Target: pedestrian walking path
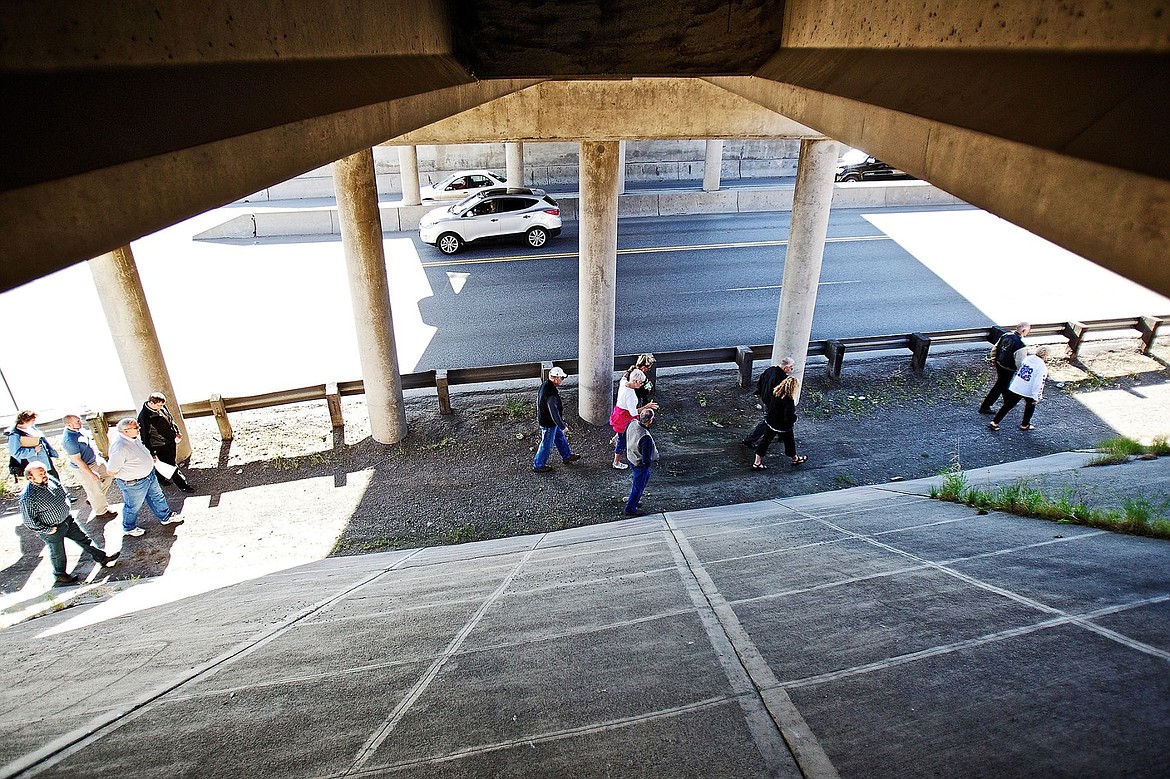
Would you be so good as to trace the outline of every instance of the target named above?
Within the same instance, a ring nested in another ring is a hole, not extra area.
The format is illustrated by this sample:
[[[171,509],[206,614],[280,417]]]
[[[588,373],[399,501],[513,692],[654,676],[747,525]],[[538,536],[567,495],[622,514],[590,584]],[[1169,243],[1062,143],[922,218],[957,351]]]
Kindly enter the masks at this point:
[[[498,541],[321,560],[96,622],[79,606],[0,630],[0,775],[174,777],[504,776],[649,777],[1167,776],[1170,763],[1170,543],[973,509],[926,498],[932,479],[674,513]],[[1025,476],[1058,485],[1170,492],[1170,459],[1081,470],[1089,455],[1071,453],[969,473],[969,482],[983,484]]]

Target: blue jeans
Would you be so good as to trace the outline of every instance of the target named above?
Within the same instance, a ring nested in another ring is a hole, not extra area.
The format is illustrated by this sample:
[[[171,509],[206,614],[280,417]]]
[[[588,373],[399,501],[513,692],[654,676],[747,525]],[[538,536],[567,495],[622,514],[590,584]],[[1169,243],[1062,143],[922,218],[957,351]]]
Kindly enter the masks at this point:
[[[541,427],[542,438],[533,462],[533,468],[540,468],[546,465],[554,444],[563,460],[569,458],[572,453],[566,436],[561,428],[555,427]]]
[[[640,466],[631,466],[632,483],[631,490],[629,497],[624,508],[625,513],[631,513],[635,511],[650,477],[650,464]]]
[[[614,451],[615,458],[620,459],[622,455],[626,455],[626,433],[623,431],[617,434]]]
[[[145,503],[160,521],[168,518],[174,513],[170,508],[153,470],[146,477],[132,482],[116,478],[115,482],[122,493],[124,501],[122,517],[123,531],[130,531],[136,527],[138,512]]]
[[[68,538],[76,543],[98,563],[104,562],[107,557],[106,553],[95,545],[92,538],[71,518],[64,523],[58,526],[55,532],[51,534],[38,532],[37,534],[48,548],[51,563],[55,576],[63,576],[67,574],[67,560],[63,541]]]

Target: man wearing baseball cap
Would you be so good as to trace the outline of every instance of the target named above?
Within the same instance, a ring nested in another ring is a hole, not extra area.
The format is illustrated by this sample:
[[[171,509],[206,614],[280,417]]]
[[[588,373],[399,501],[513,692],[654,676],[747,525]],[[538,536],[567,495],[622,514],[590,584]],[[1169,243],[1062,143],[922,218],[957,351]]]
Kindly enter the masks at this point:
[[[542,473],[553,470],[547,463],[554,444],[566,465],[582,459],[580,455],[572,453],[567,438],[568,428],[563,419],[562,404],[558,388],[567,375],[560,367],[554,366],[549,372],[547,380],[543,382],[538,393],[537,408],[538,423],[541,429],[541,442],[537,450],[533,463],[533,472]]]

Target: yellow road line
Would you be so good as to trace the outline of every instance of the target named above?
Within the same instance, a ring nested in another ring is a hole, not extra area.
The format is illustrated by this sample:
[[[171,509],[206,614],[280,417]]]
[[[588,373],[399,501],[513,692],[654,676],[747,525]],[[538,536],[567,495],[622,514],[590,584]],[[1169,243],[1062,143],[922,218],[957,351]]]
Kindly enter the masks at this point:
[[[721,249],[745,248],[788,245],[788,240],[767,240],[769,241],[736,242],[682,246],[631,248],[617,250],[617,255],[675,252],[705,251]],[[580,252],[557,252],[542,254],[444,260],[421,263],[424,268],[526,261],[577,258]],[[889,236],[878,235],[876,236],[863,236],[826,238],[825,243],[837,243],[867,241],[885,241],[892,240]]]

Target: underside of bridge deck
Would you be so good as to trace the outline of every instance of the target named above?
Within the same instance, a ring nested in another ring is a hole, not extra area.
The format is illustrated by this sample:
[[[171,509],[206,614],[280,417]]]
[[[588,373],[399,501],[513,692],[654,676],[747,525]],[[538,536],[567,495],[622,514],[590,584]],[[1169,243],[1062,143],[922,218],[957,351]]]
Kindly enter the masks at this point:
[[[734,0],[688,3],[624,0],[560,3],[533,0],[422,0],[411,2],[289,0],[279,3],[167,0],[22,0],[0,13],[0,73],[8,105],[0,117],[0,226],[6,239],[0,282],[3,290],[127,243],[157,229],[378,143],[437,139],[492,140],[827,136],[863,149],[1156,290],[1170,295],[1170,115],[1164,97],[1170,84],[1170,4],[1154,0],[1101,4],[1032,0],[938,3],[904,0]]]

